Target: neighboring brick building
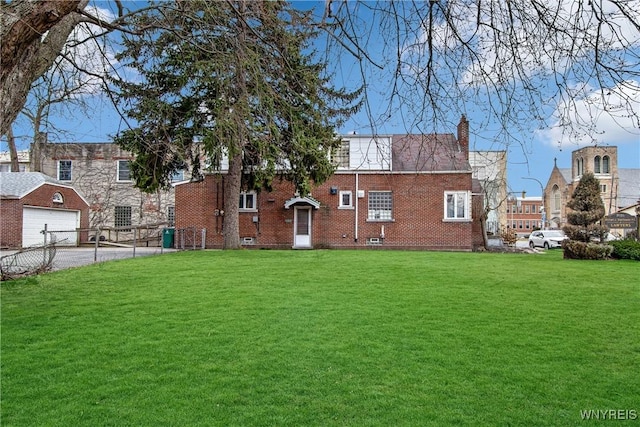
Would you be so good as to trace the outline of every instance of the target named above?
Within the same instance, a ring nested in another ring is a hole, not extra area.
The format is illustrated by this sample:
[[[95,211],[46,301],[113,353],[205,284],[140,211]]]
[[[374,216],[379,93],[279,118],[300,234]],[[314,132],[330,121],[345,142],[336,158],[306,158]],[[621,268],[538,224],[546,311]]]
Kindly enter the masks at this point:
[[[545,228],[543,221],[544,215],[542,197],[537,196],[535,197],[514,197],[507,200],[506,206],[507,224],[508,228],[515,230],[518,236],[527,236],[534,230]]]
[[[87,240],[87,232],[75,233],[79,229],[86,229],[88,225],[88,216],[89,206],[85,199],[74,189],[41,173],[29,172],[22,173],[0,173],[0,248],[17,248],[44,244],[44,236],[41,232],[46,226],[49,231],[54,231],[60,245],[77,245]]]
[[[605,215],[617,212],[630,206],[634,206],[640,198],[640,169],[624,168],[618,168],[617,147],[613,146],[603,147],[586,147],[572,152],[572,168],[559,168],[555,162],[550,176],[545,188],[545,206],[548,224],[552,228],[560,228],[566,224],[568,208],[567,204],[570,200],[577,184],[585,172],[593,172],[600,182],[601,195],[605,209]]]
[[[99,228],[103,229],[154,224],[172,224],[174,214],[174,189],[147,194],[135,187],[130,174],[129,161],[134,157],[129,152],[112,143],[53,143],[41,142],[33,144],[31,154],[32,170],[41,172],[73,186],[86,198],[90,205],[89,219],[91,228]],[[175,181],[184,179],[183,174],[176,174]]]
[[[265,248],[351,248],[377,247],[413,249],[470,250],[483,243],[478,217],[483,205],[482,192],[479,182],[473,180],[469,159],[469,124],[463,116],[459,125],[457,138],[452,134],[373,136],[348,135],[343,137],[342,148],[332,156],[337,165],[336,173],[325,183],[315,187],[308,197],[296,196],[293,185],[287,182],[274,182],[273,191],[242,192],[240,203],[240,237],[244,245]],[[225,171],[223,173],[206,175],[204,181],[176,184],[176,228],[193,227],[206,230],[206,248],[222,247],[222,237]]]

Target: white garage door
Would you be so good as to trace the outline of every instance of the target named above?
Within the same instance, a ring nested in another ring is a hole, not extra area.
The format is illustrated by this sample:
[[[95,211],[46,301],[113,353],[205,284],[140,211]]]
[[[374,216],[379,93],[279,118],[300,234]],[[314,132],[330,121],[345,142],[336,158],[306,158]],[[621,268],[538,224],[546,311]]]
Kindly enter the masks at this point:
[[[23,207],[23,231],[22,233],[23,247],[38,245],[42,245],[44,241],[44,237],[41,232],[47,224],[47,230],[54,231],[66,231],[61,233],[55,233],[56,241],[61,245],[77,245],[78,240],[76,232],[69,232],[80,227],[80,211],[75,211],[41,208]]]

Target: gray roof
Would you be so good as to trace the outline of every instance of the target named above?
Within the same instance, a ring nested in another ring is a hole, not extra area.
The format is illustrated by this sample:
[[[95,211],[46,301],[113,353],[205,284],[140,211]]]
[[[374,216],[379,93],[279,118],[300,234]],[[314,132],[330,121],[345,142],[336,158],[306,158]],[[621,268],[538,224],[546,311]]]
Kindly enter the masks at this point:
[[[620,208],[624,208],[635,205],[640,199],[640,169],[635,169],[619,168],[618,171],[619,180],[618,197],[618,205]]]
[[[558,168],[559,171],[567,184],[571,183],[572,181],[572,169],[570,168]]]
[[[46,183],[72,188],[70,186],[40,172],[7,172],[3,173],[0,173],[0,197],[5,198],[22,198],[37,188]]]
[[[461,148],[453,134],[404,134],[402,135],[393,135],[392,146],[392,171],[472,171],[466,154]]]

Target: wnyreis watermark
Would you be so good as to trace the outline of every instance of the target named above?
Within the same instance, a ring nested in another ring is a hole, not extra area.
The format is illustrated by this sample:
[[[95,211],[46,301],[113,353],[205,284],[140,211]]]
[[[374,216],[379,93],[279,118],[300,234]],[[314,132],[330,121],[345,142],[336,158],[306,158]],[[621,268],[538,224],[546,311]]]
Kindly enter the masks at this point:
[[[588,410],[581,410],[580,415],[582,420],[638,420],[638,411],[634,409],[607,409],[603,410],[599,409],[590,409]]]

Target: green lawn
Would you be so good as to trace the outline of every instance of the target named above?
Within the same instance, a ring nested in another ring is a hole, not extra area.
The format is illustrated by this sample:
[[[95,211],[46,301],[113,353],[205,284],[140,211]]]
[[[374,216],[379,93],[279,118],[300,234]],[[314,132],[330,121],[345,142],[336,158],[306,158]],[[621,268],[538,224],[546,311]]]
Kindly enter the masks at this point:
[[[186,252],[111,262],[1,284],[1,425],[6,426],[171,426],[335,425],[366,426],[465,425],[472,426],[611,425],[610,421],[582,421],[581,410],[622,410],[618,418],[640,417],[640,263],[629,261],[563,261],[561,250],[540,254],[453,253],[389,251],[244,251]],[[638,420],[616,420],[615,425],[639,424]]]

